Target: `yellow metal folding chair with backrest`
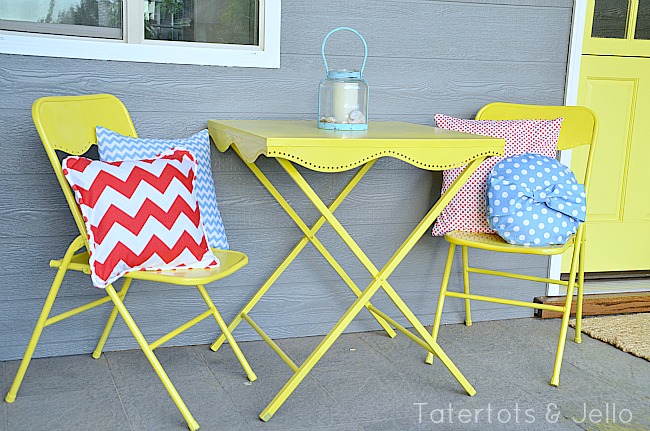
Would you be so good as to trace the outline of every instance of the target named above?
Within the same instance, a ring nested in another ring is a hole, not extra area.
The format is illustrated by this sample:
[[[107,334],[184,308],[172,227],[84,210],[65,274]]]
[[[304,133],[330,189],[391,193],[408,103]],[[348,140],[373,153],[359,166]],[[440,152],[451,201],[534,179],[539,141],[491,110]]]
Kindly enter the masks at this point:
[[[433,327],[432,335],[435,341],[439,331],[445,297],[463,298],[465,307],[465,323],[468,327],[472,325],[470,306],[472,300],[557,311],[562,313],[562,318],[551,385],[558,386],[562,360],[574,292],[577,287],[576,312],[576,329],[574,341],[580,343],[584,275],[585,223],[581,223],[575,235],[571,236],[564,245],[540,246],[529,246],[511,245],[495,234],[475,233],[453,231],[446,234],[445,238],[450,244]],[[477,113],[476,120],[554,119],[564,117],[558,143],[558,150],[566,150],[582,146],[589,146],[588,159],[582,179],[587,197],[589,188],[596,136],[598,129],[598,119],[589,108],[573,106],[545,106],[499,103],[493,103],[485,106]],[[468,261],[468,248],[472,248],[504,253],[514,253],[545,256],[558,255],[572,249],[570,270],[568,281],[533,276],[522,274],[471,267]],[[565,303],[561,306],[513,300],[497,297],[470,294],[469,272],[566,286],[567,291]],[[464,288],[462,292],[447,291],[456,245],[461,247],[463,279]],[[433,362],[433,354],[429,353],[426,360],[429,364]]]
[[[213,317],[235,352],[250,381],[254,381],[256,377],[231,334],[204,286],[231,274],[248,264],[248,257],[242,252],[211,249],[221,264],[216,268],[157,272],[136,270],[125,274],[122,288],[117,292],[111,284],[106,287],[107,296],[55,316],[50,316],[51,309],[67,270],[80,271],[90,275],[89,257],[87,249],[87,235],[84,221],[73,194],[63,174],[59,154],[83,155],[96,143],[95,126],[101,125],[124,135],[137,136],[129,114],[124,105],[116,97],[109,95],[91,95],[83,96],[45,97],[33,103],[32,113],[34,122],[80,233],[71,243],[62,259],[52,260],[49,265],[58,270],[15,378],[5,400],[10,403],[14,401],[43,329],[45,327],[82,312],[111,301],[114,306],[92,357],[99,358],[118,314],[122,317],[192,431],[197,430],[199,426],[171,382],[155,355],[153,350],[204,319]],[[183,286],[196,286],[208,309],[157,340],[150,343],[146,340],[125,306],[124,299],[133,279],[160,282]]]

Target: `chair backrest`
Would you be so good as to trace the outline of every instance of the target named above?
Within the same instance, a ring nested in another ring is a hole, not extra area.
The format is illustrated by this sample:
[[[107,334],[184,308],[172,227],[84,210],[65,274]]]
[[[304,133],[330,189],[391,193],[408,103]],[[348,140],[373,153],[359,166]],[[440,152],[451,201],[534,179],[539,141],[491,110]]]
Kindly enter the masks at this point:
[[[74,198],[73,194],[63,174],[61,163],[57,154],[57,150],[70,155],[82,155],[97,143],[95,128],[99,125],[110,129],[127,136],[137,137],[134,127],[129,114],[122,102],[114,96],[106,94],[97,94],[82,96],[57,96],[41,98],[35,101],[32,107],[32,116],[34,123],[74,218],[80,233],[86,241],[86,232],[83,218]]]
[[[590,146],[584,176],[585,193],[588,192],[596,139],[598,131],[598,120],[595,114],[591,109],[581,106],[551,106],[516,104],[496,102],[483,106],[476,115],[476,120],[510,120],[549,119],[564,118],[558,142],[558,150],[566,150],[586,145]]]

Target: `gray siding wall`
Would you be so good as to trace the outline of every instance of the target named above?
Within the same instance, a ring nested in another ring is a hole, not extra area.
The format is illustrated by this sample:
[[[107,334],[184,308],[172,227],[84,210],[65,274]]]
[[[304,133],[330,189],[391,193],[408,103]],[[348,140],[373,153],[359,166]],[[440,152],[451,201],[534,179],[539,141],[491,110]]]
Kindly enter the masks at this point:
[[[180,138],[206,127],[207,119],[315,119],[317,112],[317,85],[324,72],[320,52],[322,37],[332,28],[343,25],[358,29],[368,42],[369,54],[365,75],[370,86],[370,115],[372,120],[401,120],[432,125],[434,113],[445,113],[470,119],[483,104],[493,101],[548,104],[563,104],[572,0],[474,0],[437,1],[415,0],[334,0],[326,2],[283,0],[281,68],[275,70],[77,60],[0,54],[0,361],[21,357],[56,271],[48,267],[49,259],[60,258],[77,232],[34,128],[29,111],[34,100],[45,95],[72,95],[102,92],[116,94],[128,107],[141,137]],[[219,204],[231,246],[249,254],[250,264],[233,276],[207,287],[227,321],[231,320],[301,237],[298,229],[232,151],[220,153],[214,148],[212,157]],[[397,160],[380,160],[336,214],[376,265],[382,266],[440,193],[441,174],[419,170]],[[308,246],[251,314],[273,338],[326,334],[354,297],[312,246]],[[389,280],[424,323],[432,323],[447,246],[443,239],[425,236]],[[197,313],[203,302],[195,289],[135,282],[126,302],[146,337],[153,340]],[[92,351],[111,308],[105,306],[46,328],[35,356],[75,354]],[[90,285],[88,277],[71,273],[66,278],[54,310],[59,312],[104,295]],[[259,164],[309,224],[318,217],[274,160],[263,160]],[[529,299],[545,292],[540,284],[473,277],[474,292],[507,291],[515,298]],[[368,284],[368,274],[327,225],[319,236],[361,288]],[[528,257],[508,258],[472,252],[473,262],[503,269],[528,269],[539,276],[547,273],[548,259]],[[332,68],[360,64],[356,42],[344,35],[327,43]],[[353,173],[319,174],[303,170],[307,179],[328,203]],[[531,310],[477,303],[473,308],[475,321],[532,315]],[[215,323],[207,320],[169,343],[177,345],[210,343],[218,333]],[[123,322],[118,321],[105,349],[127,349],[137,347]],[[444,310],[443,322],[462,322],[461,301],[451,299]],[[368,331],[379,327],[365,311],[347,330]],[[394,316],[396,309],[382,292],[372,302]],[[234,335],[242,341],[258,337],[244,322]],[[458,265],[451,280],[451,289],[461,288]]]

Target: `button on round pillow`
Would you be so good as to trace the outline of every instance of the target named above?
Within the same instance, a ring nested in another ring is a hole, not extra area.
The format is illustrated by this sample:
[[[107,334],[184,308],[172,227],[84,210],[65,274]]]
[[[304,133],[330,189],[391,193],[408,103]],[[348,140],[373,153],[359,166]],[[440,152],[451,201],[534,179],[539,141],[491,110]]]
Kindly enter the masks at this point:
[[[487,197],[489,226],[494,230],[507,242],[513,244],[537,246],[564,244],[571,235],[575,234],[580,223],[586,219],[586,197],[583,185],[578,183],[572,171],[554,159],[536,154],[526,154],[506,158],[497,164],[490,174],[488,180]]]

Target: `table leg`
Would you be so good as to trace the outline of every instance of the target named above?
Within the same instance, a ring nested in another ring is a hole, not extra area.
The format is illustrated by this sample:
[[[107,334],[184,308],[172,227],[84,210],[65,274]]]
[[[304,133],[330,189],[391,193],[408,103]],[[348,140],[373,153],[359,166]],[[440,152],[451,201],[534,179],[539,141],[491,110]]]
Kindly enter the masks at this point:
[[[330,264],[349,287],[358,297],[362,292],[315,235],[325,223],[326,218],[322,215],[311,228],[307,226],[279,192],[257,166],[251,163],[246,163],[249,168],[295,222],[304,234],[303,238],[292,250],[283,261],[228,326],[229,331],[233,331],[241,322],[245,315],[249,313],[277,279],[304,248],[308,242],[312,242],[317,249]],[[375,162],[374,160],[365,164],[353,177],[328,208],[329,211],[333,213],[354,188]],[[380,316],[370,309],[371,304],[365,305],[391,338],[395,337],[396,333]],[[212,351],[217,351],[226,339],[222,333],[211,346]]]
[[[429,228],[443,209],[458,191],[485,158],[481,158],[471,162],[458,178],[442,196],[425,216],[382,269],[376,276],[377,280],[387,279],[394,270],[422,236],[427,232]],[[444,352],[422,324],[394,290],[388,283],[383,283],[384,290],[393,302],[412,325],[417,333],[431,349],[434,354],[439,357],[444,364],[470,396],[476,395],[476,391]]]
[[[431,209],[387,263],[385,268],[392,267],[389,273],[385,275],[382,285],[394,291],[386,279],[425,233],[433,223],[443,209],[460,189],[471,175],[487,156],[482,156],[470,162],[448,189],[438,200]],[[376,277],[379,271],[362,250],[350,236],[340,223],[290,161],[283,159],[277,159],[282,166],[337,233],[369,272],[372,277]]]
[[[379,271],[362,250],[350,236],[333,214],[322,201],[311,187],[297,170],[291,162],[285,159],[277,159],[278,161],[314,205],[322,213],[322,218],[326,219],[368,271],[373,278]],[[384,280],[382,284],[388,284],[388,281]]]
[[[435,354],[440,356],[441,360],[469,395],[474,395],[476,391],[440,347],[432,338],[421,323],[386,280],[426,231],[443,209],[485,158],[484,156],[471,162],[446,192],[431,209],[382,269],[378,271],[374,265],[342,226],[296,169],[288,160],[278,159],[280,163],[353,252],[366,266],[372,274],[374,279],[351,306],[337,323],[262,412],[259,417],[264,421],[269,420],[341,334],[363,307],[367,305],[372,297],[381,286],[391,299]]]
[[[259,417],[265,422],[269,420],[282,405],[331,346],[363,308],[368,304],[370,299],[380,287],[380,283],[376,280],[370,284],[354,302],[342,317],[323,339],[316,348],[295,372],[294,374],[261,413]]]

